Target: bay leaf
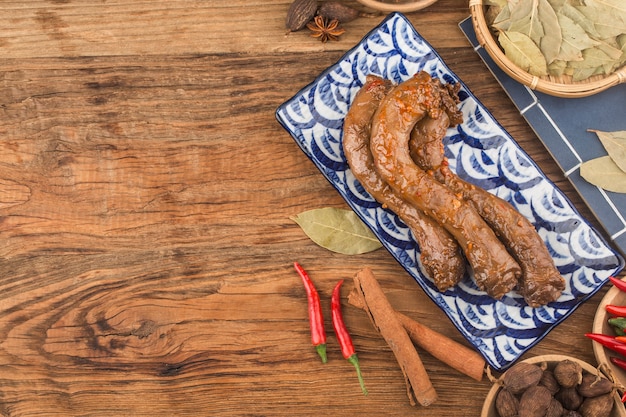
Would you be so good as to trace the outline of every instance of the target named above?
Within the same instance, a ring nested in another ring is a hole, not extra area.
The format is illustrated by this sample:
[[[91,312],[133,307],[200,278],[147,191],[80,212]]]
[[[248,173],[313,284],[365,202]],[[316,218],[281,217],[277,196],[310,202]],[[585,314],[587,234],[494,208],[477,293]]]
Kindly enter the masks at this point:
[[[576,7],[589,21],[593,22],[598,38],[609,38],[617,36],[624,33],[625,25],[625,21],[618,15],[610,12],[605,9],[593,6],[586,2],[584,6],[580,6]]]
[[[510,14],[510,10],[507,2],[507,5],[503,6],[499,11],[495,17],[493,17],[493,21],[491,22],[491,26],[501,31],[507,31],[511,23]],[[489,16],[490,18],[493,16]]]
[[[610,156],[604,156],[584,162],[580,167],[580,173],[583,178],[590,183],[605,190],[618,193],[626,193],[626,172],[622,171],[615,163]]]
[[[562,13],[558,13],[557,16],[562,32],[562,42],[560,51],[556,59],[559,59],[567,61],[577,61],[583,59],[582,50],[595,46],[597,42],[590,38],[583,28],[571,19]]]
[[[626,172],[626,131],[619,131],[609,132],[590,129],[589,131],[595,133],[610,157],[620,169]]]
[[[610,72],[614,65],[615,61],[602,50],[598,47],[591,47],[593,48],[588,48],[582,51],[583,60],[569,62],[569,66],[574,69],[574,73],[573,78],[575,81],[585,79],[592,75],[601,74]]]
[[[536,45],[540,44],[541,39],[545,34],[543,26],[541,23],[540,16],[539,0],[521,0],[516,4],[509,3],[511,22],[507,30],[509,32],[519,32],[529,37]]]
[[[623,0],[585,0],[584,4],[599,11],[597,12],[602,15],[602,17],[608,18],[608,16],[613,16],[613,18],[617,20],[621,20],[622,24],[626,24],[626,2]]]
[[[546,60],[538,46],[533,42],[531,38],[521,33],[512,31],[499,32],[498,41],[503,48],[507,57],[514,63],[522,69],[533,75],[540,76],[547,75],[547,65]]]
[[[575,7],[569,2],[565,2],[561,7],[554,10],[558,10],[557,12],[567,17],[582,28],[589,36],[595,39],[601,38],[597,32],[594,25],[593,21],[589,20],[582,12]]]
[[[508,1],[506,0],[485,0],[483,4],[486,6],[489,6],[504,7],[507,5]]]
[[[548,64],[555,60],[558,55],[559,54],[562,42],[562,33],[556,12],[548,0],[538,0],[538,14],[543,30],[543,35],[538,44]]]
[[[355,211],[330,207],[308,210],[290,218],[299,225],[306,235],[314,242],[320,246],[334,252],[350,255],[362,254],[376,250],[382,246],[381,242],[356,214]]]
[[[568,64],[568,62],[563,60],[553,60],[548,66],[548,71],[550,75],[559,76],[563,75]]]

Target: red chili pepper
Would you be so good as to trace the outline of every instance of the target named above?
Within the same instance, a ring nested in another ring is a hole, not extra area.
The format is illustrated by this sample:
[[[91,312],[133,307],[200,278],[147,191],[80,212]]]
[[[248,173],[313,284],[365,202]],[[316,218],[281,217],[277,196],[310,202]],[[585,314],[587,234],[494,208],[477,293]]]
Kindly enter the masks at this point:
[[[617,336],[616,335],[615,340],[621,343],[626,344],[626,336]]]
[[[599,333],[586,333],[585,336],[599,343],[603,346],[624,356],[626,356],[626,344],[616,340],[615,337]]]
[[[294,266],[301,278],[307,292],[308,306],[308,311],[310,326],[312,343],[315,347],[317,352],[321,358],[323,363],[327,363],[326,346],[326,336],[320,299],[319,295],[314,285],[306,271],[296,262],[294,262]]]
[[[626,370],[626,360],[621,358],[615,357],[611,357],[610,360],[612,363],[621,368],[625,370]]]
[[[609,278],[613,285],[619,289],[620,290],[626,292],[626,281],[623,281],[618,278],[611,276]]]
[[[331,306],[332,324],[344,358],[348,360],[356,369],[357,375],[363,394],[367,395],[368,393],[363,380],[357,355],[354,348],[352,340],[343,320],[341,305],[340,288],[344,281],[343,279],[338,282],[333,291],[331,301]]]
[[[605,306],[605,310],[610,314],[621,317],[626,316],[626,306],[616,305],[610,305],[610,304]]]

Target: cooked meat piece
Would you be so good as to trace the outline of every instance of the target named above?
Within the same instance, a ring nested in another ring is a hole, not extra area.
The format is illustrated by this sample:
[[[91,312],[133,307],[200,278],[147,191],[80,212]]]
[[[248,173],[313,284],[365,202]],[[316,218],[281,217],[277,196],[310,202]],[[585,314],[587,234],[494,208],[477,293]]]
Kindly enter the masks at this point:
[[[447,231],[423,213],[401,199],[380,176],[375,169],[373,159],[369,148],[371,123],[372,117],[382,99],[392,86],[389,81],[370,75],[355,97],[345,119],[343,131],[343,149],[349,165],[354,175],[368,193],[385,207],[393,211],[410,229],[420,248],[420,259],[425,271],[433,280],[439,290],[443,291],[457,284],[465,273],[465,262],[458,245]]]
[[[494,233],[472,206],[458,197],[445,186],[417,166],[410,156],[409,147],[410,134],[416,123],[427,115],[435,119],[441,117],[444,99],[449,92],[425,72],[421,72],[391,90],[382,101],[372,120],[371,149],[376,169],[382,177],[401,197],[433,218],[451,233],[460,245],[473,270],[476,284],[491,296],[498,299],[515,287],[521,271],[519,266]]]
[[[528,219],[507,202],[483,189],[464,181],[450,170],[444,156],[443,141],[447,129],[451,124],[445,111],[440,118],[435,119],[427,116],[418,122],[411,135],[410,143],[411,155],[416,163],[424,170],[434,173],[435,178],[472,205],[481,216],[491,227],[520,265],[522,273],[518,287],[519,291],[529,306],[534,307],[544,305],[557,299],[565,287],[565,282],[556,267],[544,242]]]

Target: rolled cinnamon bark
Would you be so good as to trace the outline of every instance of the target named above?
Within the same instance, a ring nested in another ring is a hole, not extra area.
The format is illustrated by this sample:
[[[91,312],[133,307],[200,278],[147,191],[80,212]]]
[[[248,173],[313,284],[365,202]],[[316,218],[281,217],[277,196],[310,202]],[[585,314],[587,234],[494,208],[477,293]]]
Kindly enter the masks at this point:
[[[369,268],[363,268],[354,277],[355,288],[364,301],[365,310],[370,318],[374,326],[385,340],[393,352],[403,373],[407,387],[407,392],[411,405],[415,405],[415,401],[424,406],[428,406],[437,400],[437,394],[419,356],[406,331],[397,317],[393,308],[387,299],[378,282]]]
[[[430,328],[407,316],[395,310],[396,316],[406,331],[413,343],[423,349],[442,362],[477,381],[481,381],[483,376],[486,365],[484,358],[477,352]],[[359,292],[353,289],[348,296],[348,302],[352,305],[358,308],[365,309],[364,301]]]

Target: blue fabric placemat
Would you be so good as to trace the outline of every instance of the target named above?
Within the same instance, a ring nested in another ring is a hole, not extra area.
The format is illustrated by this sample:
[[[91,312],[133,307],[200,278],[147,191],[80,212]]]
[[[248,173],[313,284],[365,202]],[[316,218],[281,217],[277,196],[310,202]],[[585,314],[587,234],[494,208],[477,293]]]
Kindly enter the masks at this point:
[[[476,51],[548,150],[559,166],[605,229],[613,243],[622,253],[626,255],[626,194],[608,192],[590,184],[580,176],[580,165],[584,162],[607,154],[596,134],[587,129],[606,131],[626,131],[626,84],[619,85],[597,94],[582,98],[561,98],[534,91],[511,78],[496,65],[484,48],[479,45],[470,16],[458,24]]]

